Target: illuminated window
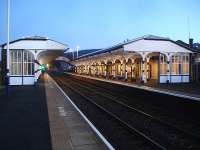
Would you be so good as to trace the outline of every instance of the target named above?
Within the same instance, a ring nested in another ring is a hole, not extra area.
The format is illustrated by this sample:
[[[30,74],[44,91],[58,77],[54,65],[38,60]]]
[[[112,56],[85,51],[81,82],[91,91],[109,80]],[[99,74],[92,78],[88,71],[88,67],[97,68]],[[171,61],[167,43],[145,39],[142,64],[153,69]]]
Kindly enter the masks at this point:
[[[188,75],[189,73],[189,56],[187,55],[183,55],[182,60],[183,61],[182,65],[183,63],[182,68],[183,66],[182,71],[183,76],[184,75]]]
[[[120,75],[121,71],[121,64],[119,63],[117,63],[116,67],[116,71],[117,75]]]
[[[128,61],[126,65],[128,65],[126,67],[127,73],[131,73],[132,69],[132,60],[130,59],[128,59]]]
[[[181,56],[179,55],[173,55],[172,58],[171,62],[172,60],[171,73],[173,75],[180,75],[181,73]]]
[[[172,56],[172,67],[171,65],[172,69],[171,67],[172,73],[174,75],[181,75],[179,74],[188,75],[189,73],[189,55],[185,54],[183,55],[176,55]]]
[[[104,74],[105,70],[105,64],[102,63],[100,69],[102,70],[100,71],[102,75]]]
[[[121,62],[118,60],[116,60],[115,63],[115,69],[116,75],[120,75],[121,73]]]
[[[162,54],[160,54],[160,75],[167,75],[167,65],[166,56]]]

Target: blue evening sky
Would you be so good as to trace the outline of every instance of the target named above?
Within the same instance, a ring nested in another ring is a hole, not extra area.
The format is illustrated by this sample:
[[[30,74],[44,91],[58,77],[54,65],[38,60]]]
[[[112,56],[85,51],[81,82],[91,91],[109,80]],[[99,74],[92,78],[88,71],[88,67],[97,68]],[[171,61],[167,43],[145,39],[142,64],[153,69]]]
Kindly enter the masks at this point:
[[[188,17],[190,21],[190,28],[191,36],[195,42],[200,42],[200,0],[11,0],[11,29],[10,38],[13,40],[25,36],[39,35],[40,36],[46,36],[52,39],[68,44],[74,49],[76,45],[79,45],[81,49],[92,48],[103,48],[121,42],[126,39],[130,39],[149,34],[167,37],[169,37],[174,40],[178,40],[179,39],[188,42]],[[7,0],[0,0],[0,44],[6,42],[6,16]]]

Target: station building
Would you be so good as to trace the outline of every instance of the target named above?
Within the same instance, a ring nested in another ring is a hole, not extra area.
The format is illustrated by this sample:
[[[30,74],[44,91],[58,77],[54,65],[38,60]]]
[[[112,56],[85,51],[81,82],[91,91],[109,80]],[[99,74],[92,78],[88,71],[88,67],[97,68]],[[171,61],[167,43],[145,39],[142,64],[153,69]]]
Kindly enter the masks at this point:
[[[193,77],[193,65],[194,57],[197,56],[197,51],[194,49],[167,38],[160,37],[151,35],[147,35],[142,37],[131,40],[125,41],[117,45],[84,55],[75,60],[71,62],[75,67],[75,71],[79,74],[84,74],[88,75],[101,77],[123,79],[128,80],[132,80],[136,82],[149,83],[147,82],[160,83],[186,83],[191,81]],[[199,57],[194,59],[199,60]]]
[[[33,37],[27,37],[18,39],[10,42],[10,63],[9,61],[10,67],[9,73],[10,75],[10,85],[33,85],[37,80],[41,72],[39,68],[41,64],[46,64],[53,60],[57,57],[64,54],[64,52],[68,47],[68,45],[49,39],[45,37],[35,36],[31,36]],[[5,44],[1,45],[2,53],[2,72],[5,74],[2,76],[5,76],[6,64],[6,52],[7,46],[8,45]]]

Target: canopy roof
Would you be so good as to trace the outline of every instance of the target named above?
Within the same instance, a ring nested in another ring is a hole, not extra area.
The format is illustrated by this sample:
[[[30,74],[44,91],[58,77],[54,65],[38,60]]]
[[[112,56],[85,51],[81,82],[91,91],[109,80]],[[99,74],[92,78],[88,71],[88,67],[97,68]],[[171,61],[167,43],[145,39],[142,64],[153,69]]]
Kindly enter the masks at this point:
[[[82,58],[96,55],[104,53],[108,53],[112,51],[115,51],[120,49],[124,51],[143,52],[164,52],[168,53],[175,52],[180,52],[191,53],[196,52],[195,50],[188,47],[170,39],[171,38],[162,37],[151,35],[146,35],[141,37],[133,39],[134,40],[127,40],[122,43],[117,44],[113,46],[103,49],[90,53],[84,55],[78,58]]]
[[[10,42],[10,49],[21,49],[38,50],[61,50],[65,51],[64,50],[68,49],[68,45],[52,40],[45,37],[37,36],[33,36],[29,37],[24,37]],[[7,44],[6,43],[0,46],[3,47],[1,48],[5,49],[7,48]]]

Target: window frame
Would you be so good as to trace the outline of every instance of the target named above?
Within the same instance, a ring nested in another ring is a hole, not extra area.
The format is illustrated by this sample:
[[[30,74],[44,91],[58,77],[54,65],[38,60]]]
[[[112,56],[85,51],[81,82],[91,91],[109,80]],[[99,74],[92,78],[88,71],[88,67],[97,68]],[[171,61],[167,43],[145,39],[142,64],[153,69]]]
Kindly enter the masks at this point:
[[[33,53],[27,50],[24,50],[23,55],[23,76],[33,76],[34,74],[34,55],[32,54]],[[30,55],[30,60],[29,58]],[[26,56],[26,60],[25,58]]]
[[[27,50],[17,50],[13,49],[11,50],[10,51],[10,76],[26,76],[24,77],[29,76],[34,76],[34,54],[31,52]],[[26,68],[28,69],[25,69]]]
[[[23,50],[10,50],[10,75],[13,76],[22,76],[23,74],[23,68],[22,64],[23,66],[22,58]],[[21,57],[19,57],[19,54],[21,54]]]
[[[164,54],[160,54],[160,75],[167,75],[167,56]]]
[[[185,75],[189,75],[190,73],[190,58],[188,54],[183,54],[182,57],[182,74]],[[184,70],[184,66],[188,66],[185,68]]]
[[[190,61],[189,54],[185,53],[183,54],[175,54],[171,56],[171,65],[170,69],[171,75],[188,75],[191,73],[189,72],[190,66]],[[185,70],[184,66],[187,65],[187,66]]]

